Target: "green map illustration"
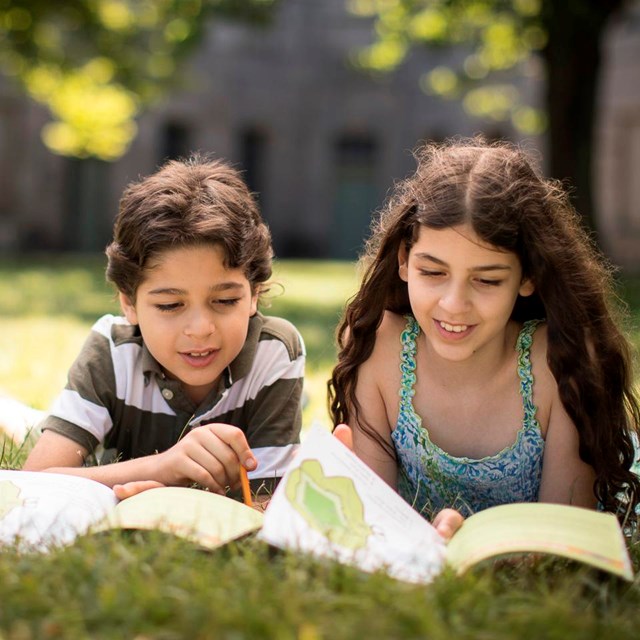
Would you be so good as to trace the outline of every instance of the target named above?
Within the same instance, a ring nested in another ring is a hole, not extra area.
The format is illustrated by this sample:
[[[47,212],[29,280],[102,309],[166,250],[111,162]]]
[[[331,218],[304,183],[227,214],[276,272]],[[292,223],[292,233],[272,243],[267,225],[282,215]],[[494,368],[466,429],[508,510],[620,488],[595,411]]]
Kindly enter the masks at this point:
[[[0,520],[4,518],[11,510],[24,504],[24,501],[19,498],[20,494],[20,488],[10,481],[0,481]]]
[[[331,542],[353,550],[365,547],[372,530],[364,518],[364,507],[351,478],[343,476],[326,477],[318,460],[308,459],[290,473],[285,489],[285,494],[293,507],[307,522],[309,526],[325,535]]]

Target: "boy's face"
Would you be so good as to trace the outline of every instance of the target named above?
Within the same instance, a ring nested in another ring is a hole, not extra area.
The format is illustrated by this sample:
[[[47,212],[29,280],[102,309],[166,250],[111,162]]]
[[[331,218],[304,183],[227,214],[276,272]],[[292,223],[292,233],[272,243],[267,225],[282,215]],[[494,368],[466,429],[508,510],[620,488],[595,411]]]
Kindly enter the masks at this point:
[[[146,271],[145,276],[137,291],[135,304],[121,292],[120,301],[124,314],[131,323],[139,325],[141,333],[149,351],[160,364],[167,375],[182,382],[187,393],[194,402],[200,403],[217,384],[223,371],[238,355],[245,342],[250,317],[256,313],[258,294],[252,292],[250,284],[242,270],[225,268],[223,250],[215,245],[200,245],[168,250],[159,255]]]

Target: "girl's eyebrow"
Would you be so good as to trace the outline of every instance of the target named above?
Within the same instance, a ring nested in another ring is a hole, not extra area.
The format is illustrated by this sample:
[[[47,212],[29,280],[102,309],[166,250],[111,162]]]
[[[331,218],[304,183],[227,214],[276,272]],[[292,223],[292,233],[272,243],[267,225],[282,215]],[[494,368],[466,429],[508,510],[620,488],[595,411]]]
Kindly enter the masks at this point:
[[[148,295],[186,295],[188,290],[170,287],[158,287],[160,288],[153,289],[148,292]],[[230,281],[228,282],[224,282],[213,285],[208,289],[213,292],[243,289],[243,284],[236,282]]]
[[[501,270],[511,270],[511,266],[507,264],[499,263],[483,265],[470,268],[469,271],[477,272],[481,272]],[[415,257],[420,260],[427,260],[445,267],[449,265],[444,261],[427,253],[416,253]]]

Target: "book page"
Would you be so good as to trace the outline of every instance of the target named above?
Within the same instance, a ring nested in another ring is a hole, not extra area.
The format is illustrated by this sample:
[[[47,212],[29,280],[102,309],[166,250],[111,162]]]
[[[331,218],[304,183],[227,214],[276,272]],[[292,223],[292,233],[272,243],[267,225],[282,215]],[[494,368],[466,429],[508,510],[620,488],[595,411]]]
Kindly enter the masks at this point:
[[[445,543],[436,530],[354,454],[322,427],[314,427],[307,434],[294,460],[276,490],[265,513],[264,523],[259,538],[277,547],[302,551],[354,565],[365,571],[385,570],[393,577],[412,582],[430,582],[441,570],[444,563]]]
[[[148,490],[120,502],[114,510],[107,515],[103,521],[91,529],[96,532],[114,528],[158,530],[185,538],[207,548],[211,549],[256,530],[262,525],[263,513],[230,498],[202,490],[179,487],[163,487]]]
[[[0,470],[0,544],[16,544],[22,549],[46,550],[50,547],[71,543],[79,535],[86,533],[92,524],[103,517],[118,502],[112,490],[103,484],[81,477],[56,473]]]
[[[520,552],[542,552],[563,556],[610,572],[629,580],[633,579],[632,568],[618,521],[614,515],[581,508],[553,504],[529,503],[497,506],[477,513],[467,519],[448,545],[446,560],[460,572],[481,560],[499,555]]]

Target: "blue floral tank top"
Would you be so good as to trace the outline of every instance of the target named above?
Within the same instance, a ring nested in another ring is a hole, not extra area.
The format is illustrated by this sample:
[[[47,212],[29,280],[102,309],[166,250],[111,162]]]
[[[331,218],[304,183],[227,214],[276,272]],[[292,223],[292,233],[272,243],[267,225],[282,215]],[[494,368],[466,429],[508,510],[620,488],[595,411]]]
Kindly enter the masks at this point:
[[[428,430],[414,410],[412,402],[416,380],[416,341],[421,329],[413,316],[408,315],[406,327],[402,334],[400,407],[397,425],[391,436],[398,458],[398,490],[401,496],[423,514],[430,516],[446,506],[457,509],[465,516],[492,506],[507,503],[537,501],[540,487],[544,443],[532,398],[533,386],[530,352],[534,332],[540,320],[527,321],[522,327],[516,343],[520,389],[524,410],[524,420],[514,443],[496,454],[479,459],[452,456],[430,441]]]

